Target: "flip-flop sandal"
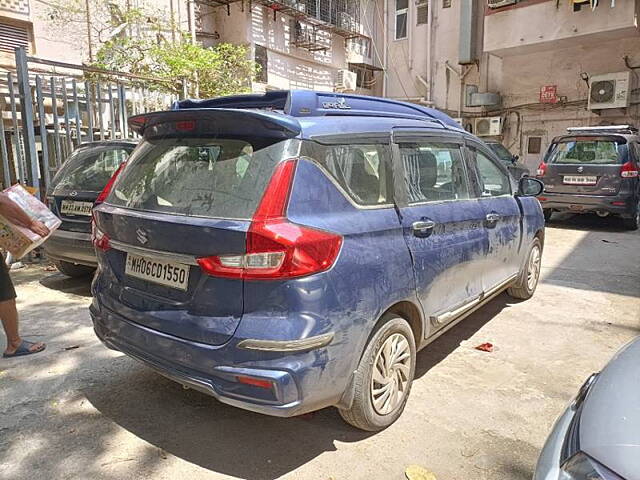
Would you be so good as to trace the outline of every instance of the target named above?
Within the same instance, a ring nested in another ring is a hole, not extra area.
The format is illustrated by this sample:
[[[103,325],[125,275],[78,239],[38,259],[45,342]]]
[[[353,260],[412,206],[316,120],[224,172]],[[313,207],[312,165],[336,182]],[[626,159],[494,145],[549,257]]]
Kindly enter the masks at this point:
[[[2,358],[9,358],[21,356],[24,356],[41,352],[47,347],[44,343],[41,348],[31,351],[30,347],[36,344],[38,342],[31,342],[23,340],[19,347],[18,347],[14,353],[10,354],[4,353]]]

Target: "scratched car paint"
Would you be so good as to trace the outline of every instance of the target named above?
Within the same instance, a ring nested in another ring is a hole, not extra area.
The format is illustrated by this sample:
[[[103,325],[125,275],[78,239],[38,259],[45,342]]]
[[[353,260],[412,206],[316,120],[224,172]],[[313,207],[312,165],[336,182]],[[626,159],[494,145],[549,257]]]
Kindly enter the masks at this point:
[[[100,265],[92,286],[94,296],[91,313],[97,335],[108,346],[128,354],[178,382],[207,393],[228,404],[269,415],[292,416],[335,405],[348,423],[365,430],[380,430],[394,422],[403,411],[413,380],[417,351],[503,290],[522,300],[533,296],[537,283],[545,231],[542,211],[535,197],[543,188],[537,179],[523,178],[515,192],[507,170],[486,146],[438,110],[371,97],[295,91],[177,103],[172,110],[130,118],[130,127],[144,136],[140,146],[113,183],[104,203],[95,209],[94,238]],[[128,258],[140,257],[189,270],[186,285],[125,273]]]

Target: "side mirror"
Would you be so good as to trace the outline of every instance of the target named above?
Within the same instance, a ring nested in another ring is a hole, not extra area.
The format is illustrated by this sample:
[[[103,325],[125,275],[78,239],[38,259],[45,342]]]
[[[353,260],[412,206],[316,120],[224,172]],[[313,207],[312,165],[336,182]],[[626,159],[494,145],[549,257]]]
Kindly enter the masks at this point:
[[[544,190],[544,183],[540,180],[532,177],[524,176],[519,181],[519,185],[518,189],[517,196],[528,197],[534,197],[540,195]]]

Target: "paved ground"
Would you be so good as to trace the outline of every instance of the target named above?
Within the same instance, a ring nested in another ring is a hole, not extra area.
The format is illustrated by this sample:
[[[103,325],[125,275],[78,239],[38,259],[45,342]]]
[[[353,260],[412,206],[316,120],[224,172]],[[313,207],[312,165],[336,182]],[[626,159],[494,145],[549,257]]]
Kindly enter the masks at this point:
[[[589,373],[598,370],[620,346],[640,332],[640,233],[624,232],[616,219],[602,221],[594,217],[567,217],[553,222],[547,232],[543,280],[533,300],[516,304],[504,294],[419,353],[417,376],[406,411],[396,424],[375,436],[358,432],[344,425],[333,408],[295,419],[276,419],[233,409],[197,392],[185,390],[126,357],[102,347],[93,335],[87,310],[89,302],[88,281],[69,281],[59,274],[33,267],[16,272],[25,337],[49,342],[47,352],[31,358],[0,360],[0,479],[200,479],[241,478],[267,480],[278,478],[320,480],[401,479],[408,464],[419,464],[433,471],[439,480],[530,480],[537,455],[553,421]],[[496,345],[494,353],[482,353],[471,348],[488,340]]]

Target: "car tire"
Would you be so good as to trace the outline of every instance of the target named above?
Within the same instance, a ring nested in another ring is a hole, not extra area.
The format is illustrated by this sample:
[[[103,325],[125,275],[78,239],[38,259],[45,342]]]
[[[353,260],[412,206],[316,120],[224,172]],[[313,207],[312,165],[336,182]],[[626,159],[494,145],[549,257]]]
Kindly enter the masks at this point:
[[[350,409],[339,409],[340,414],[347,423],[359,429],[372,432],[382,430],[394,423],[402,413],[407,402],[415,372],[416,354],[415,338],[407,321],[395,314],[391,313],[384,316],[379,327],[370,339],[354,375],[354,398]],[[391,370],[386,366],[391,362]]]
[[[55,264],[58,270],[65,275],[73,278],[77,278],[86,277],[91,275],[95,272],[96,268],[83,265],[74,264],[69,262],[61,261],[56,261]]]
[[[507,289],[507,293],[513,298],[521,300],[527,300],[531,298],[535,292],[539,280],[540,274],[542,251],[542,246],[539,239],[535,238],[531,246],[526,260],[516,282],[512,286]]]
[[[628,230],[637,230],[640,226],[640,202],[638,202],[635,212],[634,216],[631,218],[623,218],[624,227]]]
[[[553,211],[552,209],[543,209],[543,213],[545,221],[546,222],[550,222],[552,217]]]

